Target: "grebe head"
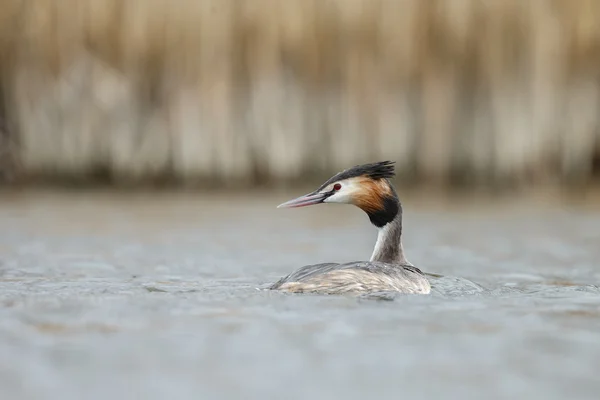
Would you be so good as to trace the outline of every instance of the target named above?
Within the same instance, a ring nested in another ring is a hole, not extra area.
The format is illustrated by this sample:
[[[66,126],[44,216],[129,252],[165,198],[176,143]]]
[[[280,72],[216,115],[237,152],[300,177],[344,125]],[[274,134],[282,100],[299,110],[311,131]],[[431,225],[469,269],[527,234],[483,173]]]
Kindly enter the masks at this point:
[[[374,225],[380,228],[394,219],[400,210],[400,204],[394,188],[388,179],[395,175],[394,163],[389,161],[358,165],[343,171],[330,178],[315,191],[279,205],[278,208],[295,208],[324,203],[331,203],[352,204],[365,211]]]

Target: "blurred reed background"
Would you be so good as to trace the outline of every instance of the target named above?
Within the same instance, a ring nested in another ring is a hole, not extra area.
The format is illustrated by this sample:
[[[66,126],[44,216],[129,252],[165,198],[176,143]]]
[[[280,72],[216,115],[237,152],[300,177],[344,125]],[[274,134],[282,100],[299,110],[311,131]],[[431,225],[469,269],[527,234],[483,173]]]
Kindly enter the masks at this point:
[[[600,173],[600,1],[590,0],[103,0],[1,0],[0,9],[0,172],[15,181],[29,177],[80,178],[110,177],[113,181],[138,182],[161,179],[190,183],[210,182],[251,184],[267,181],[289,181],[316,174],[326,175],[361,162],[385,159],[397,160],[401,180],[442,184],[467,183],[482,185],[582,182],[590,184]]]

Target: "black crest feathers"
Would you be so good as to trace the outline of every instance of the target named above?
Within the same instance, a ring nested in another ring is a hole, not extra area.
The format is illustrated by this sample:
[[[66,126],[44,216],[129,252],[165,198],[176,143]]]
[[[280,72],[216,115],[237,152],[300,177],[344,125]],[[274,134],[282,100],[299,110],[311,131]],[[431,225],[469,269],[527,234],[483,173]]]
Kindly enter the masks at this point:
[[[382,161],[382,162],[367,164],[356,166],[347,171],[357,170],[357,176],[361,176],[366,175],[373,179],[391,178],[395,176],[395,163],[391,161]]]
[[[350,178],[365,176],[375,180],[382,179],[391,178],[395,176],[395,162],[391,161],[384,161],[380,162],[358,165],[347,169],[335,175],[325,182],[319,189],[319,190],[334,182]]]

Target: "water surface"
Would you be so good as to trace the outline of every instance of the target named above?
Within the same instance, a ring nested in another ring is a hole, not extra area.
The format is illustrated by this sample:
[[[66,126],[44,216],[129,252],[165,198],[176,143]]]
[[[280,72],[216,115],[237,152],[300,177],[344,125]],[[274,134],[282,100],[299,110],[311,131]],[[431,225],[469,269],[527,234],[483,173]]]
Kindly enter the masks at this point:
[[[363,260],[369,257],[377,234],[360,211],[348,206],[327,205],[297,210],[277,210],[274,206],[292,196],[261,196],[251,195],[52,193],[3,194],[0,203],[0,386],[5,399],[210,398],[312,399],[419,398],[465,398],[596,399],[600,390],[600,210],[570,206],[511,203],[484,207],[427,205],[413,198],[405,200],[405,247],[409,260],[427,272],[445,275],[433,280],[434,290],[431,296],[397,296],[387,301],[362,298],[286,294],[256,290],[303,265],[316,262]]]

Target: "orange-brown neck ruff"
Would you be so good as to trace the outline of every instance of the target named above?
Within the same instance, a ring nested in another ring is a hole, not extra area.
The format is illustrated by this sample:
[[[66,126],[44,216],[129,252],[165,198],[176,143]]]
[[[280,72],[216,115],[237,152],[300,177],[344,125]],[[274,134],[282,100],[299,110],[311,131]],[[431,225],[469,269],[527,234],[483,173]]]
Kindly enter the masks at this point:
[[[396,193],[386,179],[380,179],[374,180],[367,177],[360,177],[358,183],[362,189],[354,195],[353,203],[367,213],[372,223],[379,228],[384,226],[395,218],[399,211],[400,207]]]

